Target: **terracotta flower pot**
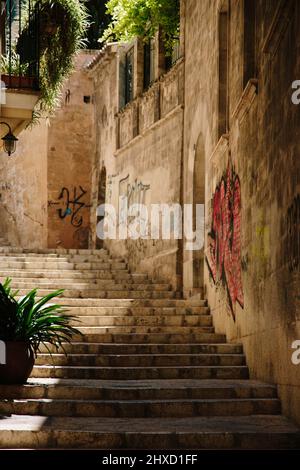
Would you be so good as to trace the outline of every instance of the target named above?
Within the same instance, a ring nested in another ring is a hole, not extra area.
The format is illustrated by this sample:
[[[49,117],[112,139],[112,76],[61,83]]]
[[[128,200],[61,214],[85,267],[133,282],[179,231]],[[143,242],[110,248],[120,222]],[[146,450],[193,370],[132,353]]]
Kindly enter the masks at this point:
[[[6,364],[0,364],[0,384],[22,384],[26,382],[32,371],[34,364],[35,360],[33,351],[30,347],[29,343],[25,342],[13,342],[9,341],[5,342],[6,348]]]
[[[2,75],[1,76],[1,80],[5,83],[6,87],[15,89],[24,88],[28,88],[32,89],[35,85],[35,81],[34,77],[17,76],[4,74]]]

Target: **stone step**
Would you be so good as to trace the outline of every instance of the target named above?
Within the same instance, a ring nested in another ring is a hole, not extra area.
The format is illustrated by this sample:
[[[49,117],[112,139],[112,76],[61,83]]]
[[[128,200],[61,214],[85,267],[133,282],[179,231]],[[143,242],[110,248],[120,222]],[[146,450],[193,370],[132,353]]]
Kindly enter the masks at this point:
[[[13,276],[12,278],[14,286],[24,287],[43,286],[46,288],[53,288],[53,286],[72,286],[75,288],[95,288],[95,286],[113,286],[117,285],[130,286],[137,286],[137,288],[142,288],[138,286],[146,286],[145,289],[149,289],[149,286],[155,286],[155,288],[166,290],[170,289],[169,284],[165,283],[153,282],[147,279],[140,279],[128,277],[127,279],[113,279],[113,277],[101,278],[84,278],[80,277],[76,278],[57,278],[57,279],[45,277],[17,277]]]
[[[114,326],[150,326],[161,327],[165,326],[186,327],[193,327],[212,326],[212,317],[209,315],[171,315],[161,316],[156,314],[143,316],[139,315],[123,316],[117,316],[109,315],[101,316],[99,314],[92,316],[85,315],[83,316],[77,316],[76,320],[73,323],[78,326]],[[67,314],[72,314],[74,313],[71,309]]]
[[[23,261],[10,261],[5,257],[1,263],[1,268],[24,269],[33,270],[37,269],[50,270],[60,269],[69,270],[87,270],[91,271],[96,270],[108,270],[112,269],[119,270],[123,270],[127,269],[127,264],[123,262],[106,261],[76,263],[65,261],[27,261],[26,259]]]
[[[180,354],[160,354],[156,355],[152,354],[144,355],[116,355],[76,354],[71,354],[66,357],[64,354],[43,354],[39,353],[36,360],[36,365],[75,366],[82,366],[127,367],[140,367],[144,366],[149,367],[172,366],[219,366],[230,366],[245,365],[245,356],[236,354],[232,355],[227,354],[223,355],[214,354]]]
[[[124,290],[118,289],[118,286],[113,286],[115,287],[106,290],[94,289],[65,289],[60,299],[65,298],[69,298],[74,299],[78,298],[85,299],[90,299],[92,298],[97,299],[102,299],[106,298],[111,299],[166,299],[174,298],[176,294],[172,291],[139,290],[128,289]],[[45,296],[51,293],[55,288],[49,289],[39,289],[37,293],[41,296]],[[23,296],[27,294],[29,289],[18,289],[18,296]]]
[[[37,378],[31,378],[26,385],[0,385],[0,399],[31,398],[97,400],[139,400],[162,399],[203,399],[264,398],[277,398],[277,390],[275,386],[251,380],[216,380],[212,379],[204,380],[189,379],[183,380],[144,380],[140,381],[124,380],[124,381],[65,379]]]
[[[97,262],[103,260],[105,260],[113,262],[126,262],[124,258],[120,256],[114,257],[111,256],[107,253],[104,254],[66,254],[68,255],[63,254],[59,254],[56,256],[60,257],[58,258],[66,256],[67,257],[69,261],[76,262]]]
[[[13,415],[8,418],[0,420],[0,430],[1,434],[0,447],[5,448],[42,449],[134,449],[268,449],[297,449],[300,445],[300,434],[298,428],[285,418],[277,415],[263,415],[220,417],[158,418],[128,418],[54,417],[46,421],[44,416]]]
[[[135,326],[82,326],[77,322],[71,323],[85,336],[89,334],[96,334],[100,335],[107,334],[137,334],[141,335],[148,334],[178,334],[187,335],[191,334],[214,333],[214,327],[206,326],[197,327],[179,326]],[[76,337],[74,334],[74,341]]]
[[[25,258],[29,260],[33,259],[34,261],[50,259],[51,261],[64,259],[65,260],[78,260],[82,261],[87,260],[89,261],[106,259],[115,260],[119,260],[124,261],[124,258],[119,257],[115,258],[111,257],[107,252],[95,254],[90,254],[86,255],[82,254],[81,255],[77,254],[55,253],[46,253],[46,254],[31,252],[13,252],[3,253],[0,246],[0,258],[3,259],[8,258],[11,260],[12,258],[24,260]]]
[[[89,307],[128,307],[145,307],[154,308],[158,307],[165,308],[175,308],[206,307],[208,302],[205,300],[200,300],[193,303],[183,299],[98,299],[60,298],[59,303],[64,306]]]
[[[21,254],[17,255],[15,254],[1,255],[0,251],[0,264],[4,261],[15,262],[28,262],[32,263],[41,262],[46,263],[50,262],[61,263],[69,262],[72,263],[83,263],[87,262],[89,263],[93,262],[100,263],[124,262],[124,258],[112,258],[107,255],[101,256],[96,256],[92,255],[87,257],[83,255],[51,255],[29,254]]]
[[[83,417],[116,417],[120,418],[125,417],[172,417],[177,418],[201,416],[242,416],[271,414],[275,415],[280,413],[280,403],[278,399],[274,398],[260,399],[242,399],[237,398],[233,399],[220,399],[216,400],[210,399],[193,399],[141,400],[121,401],[97,400],[89,401],[83,400],[41,399],[15,399],[12,401],[0,400],[0,414],[5,415],[10,414],[54,416]]]
[[[110,317],[108,316],[127,317],[160,317],[162,318],[167,316],[174,317],[178,316],[187,319],[187,321],[194,321],[189,318],[195,316],[204,316],[212,318],[210,315],[210,311],[208,307],[194,307],[190,308],[180,307],[165,307],[167,308],[159,307],[82,307],[66,306],[67,312],[72,315],[81,316],[99,317],[103,316]]]
[[[92,255],[88,257],[81,255],[34,255],[14,255],[12,254],[3,256],[0,251],[0,263],[6,262],[23,263],[25,262],[34,264],[37,263],[56,263],[59,267],[62,263],[81,264],[88,264],[95,263],[98,265],[104,264],[121,263],[127,264],[124,259],[120,257],[116,258],[112,258],[108,256],[96,256]]]
[[[121,380],[173,379],[210,379],[248,379],[248,368],[244,366],[178,366],[174,367],[170,366],[150,367],[113,367],[87,366],[83,367],[77,366],[55,366],[35,365],[32,372],[31,377],[36,377],[90,379]]]
[[[13,254],[30,254],[37,255],[41,254],[42,255],[72,255],[97,255],[101,256],[103,254],[109,255],[108,250],[104,249],[73,249],[57,248],[59,249],[49,248],[35,249],[34,252],[31,248],[9,247],[0,248],[0,253],[8,254],[12,253]]]
[[[158,344],[144,343],[140,344],[136,343],[103,343],[99,342],[95,343],[75,342],[70,343],[63,343],[63,349],[66,353],[81,354],[111,354],[115,355],[128,354],[133,354],[137,355],[142,354],[230,354],[243,354],[243,347],[239,344],[232,344],[224,343],[214,344],[215,343],[208,344],[188,344],[178,343]],[[58,352],[54,346],[47,344],[47,347],[41,343],[39,350],[42,353],[47,353],[49,350],[53,353]]]
[[[96,289],[103,290],[126,290],[149,291],[170,291],[170,286],[167,284],[157,284],[149,283],[145,284],[118,282],[111,280],[100,280],[93,282],[89,282],[87,283],[61,280],[54,282],[43,280],[38,280],[30,282],[13,279],[12,285],[13,289],[28,290],[32,290],[33,288],[54,290],[62,288],[66,289],[83,291],[88,290],[92,291]]]
[[[62,279],[71,281],[75,279],[85,280],[86,281],[90,279],[93,281],[104,279],[105,280],[109,280],[113,279],[118,280],[131,280],[141,282],[147,280],[151,282],[146,274],[131,274],[126,271],[112,270],[87,271],[73,270],[43,270],[45,271],[37,270],[33,271],[27,270],[7,269],[1,271],[2,278],[9,277],[13,279],[25,279],[35,282],[35,280],[40,278],[49,280],[54,279]]]
[[[224,343],[226,339],[225,335],[221,334],[207,332],[191,333],[174,333],[173,328],[171,333],[164,332],[138,333],[117,333],[115,330],[114,333],[87,333],[80,335],[73,335],[73,341],[98,343],[127,343],[131,344],[150,343],[177,343],[181,344],[206,343]]]

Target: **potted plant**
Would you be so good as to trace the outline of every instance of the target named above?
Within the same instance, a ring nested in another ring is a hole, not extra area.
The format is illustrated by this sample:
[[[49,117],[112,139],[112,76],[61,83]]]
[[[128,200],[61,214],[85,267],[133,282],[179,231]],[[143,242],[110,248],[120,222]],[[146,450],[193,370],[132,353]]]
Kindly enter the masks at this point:
[[[79,331],[70,325],[70,321],[77,317],[66,315],[66,310],[59,305],[48,303],[54,298],[62,294],[64,290],[57,290],[41,298],[37,298],[37,289],[34,289],[23,297],[17,299],[18,292],[12,292],[11,285],[11,279],[7,278],[3,284],[0,283],[0,340],[5,343],[5,363],[0,365],[0,383],[16,383],[21,384],[26,382],[31,373],[39,347],[41,343],[45,345],[49,352],[49,344],[55,346],[56,350],[61,347],[63,342],[70,342],[71,338],[73,334],[80,334]]]
[[[35,78],[28,75],[29,71],[29,63],[21,63],[19,55],[13,50],[6,56],[2,55],[0,60],[1,68],[1,79],[7,87],[12,88],[33,88]]]

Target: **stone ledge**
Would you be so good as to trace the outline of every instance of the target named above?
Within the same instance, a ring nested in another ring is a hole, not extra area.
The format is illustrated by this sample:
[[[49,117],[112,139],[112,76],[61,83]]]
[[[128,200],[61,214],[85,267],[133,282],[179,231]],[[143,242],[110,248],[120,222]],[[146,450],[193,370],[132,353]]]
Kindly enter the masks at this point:
[[[233,112],[231,117],[233,120],[237,119],[241,123],[245,117],[252,105],[257,95],[258,89],[258,79],[250,79],[247,84],[236,107]]]
[[[262,49],[265,54],[270,54],[271,58],[276,54],[282,38],[285,32],[292,17],[294,11],[293,6],[294,2],[291,0],[280,0],[269,29],[265,38]]]
[[[216,146],[213,151],[209,157],[209,161],[212,161],[217,155],[221,155],[227,151],[229,147],[229,134],[223,134],[220,138]]]

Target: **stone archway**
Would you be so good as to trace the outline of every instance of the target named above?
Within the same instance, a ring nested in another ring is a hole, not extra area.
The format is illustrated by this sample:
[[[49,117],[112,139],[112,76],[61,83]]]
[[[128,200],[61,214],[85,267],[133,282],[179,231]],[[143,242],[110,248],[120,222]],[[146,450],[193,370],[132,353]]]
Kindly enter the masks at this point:
[[[201,132],[194,147],[194,156],[193,179],[193,229],[196,230],[196,205],[203,205],[203,212],[204,214],[205,200],[205,148],[203,135]],[[204,248],[193,251],[193,289],[194,293],[202,292],[204,284]]]
[[[106,168],[103,166],[100,172],[98,187],[98,192],[97,207],[98,207],[106,202],[106,183],[107,177],[106,172]],[[99,249],[103,248],[103,240],[102,240],[97,237],[96,240],[96,249]],[[97,217],[97,225],[101,218],[102,217]]]

